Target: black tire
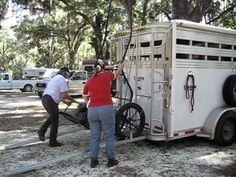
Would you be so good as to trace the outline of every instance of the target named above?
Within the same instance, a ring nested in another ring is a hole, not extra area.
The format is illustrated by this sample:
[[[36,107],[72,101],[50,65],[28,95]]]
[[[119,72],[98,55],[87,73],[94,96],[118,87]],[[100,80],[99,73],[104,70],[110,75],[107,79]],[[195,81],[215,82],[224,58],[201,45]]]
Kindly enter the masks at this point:
[[[228,77],[225,81],[223,87],[223,96],[224,100],[227,105],[235,107],[236,105],[236,75],[232,75]]]
[[[32,92],[33,88],[33,86],[29,84],[28,84],[24,86],[24,91],[27,92]]]
[[[217,144],[221,146],[226,146],[230,145],[234,142],[236,134],[236,125],[235,120],[236,114],[233,112],[228,112],[224,114],[223,114],[217,124],[215,134],[215,139],[214,139],[216,143]]]
[[[144,128],[145,124],[145,114],[143,110],[138,104],[134,103],[128,103],[121,106],[121,107],[116,113],[116,135],[118,138],[118,139],[122,140],[130,138],[130,133],[132,133],[132,137],[136,137],[140,136]]]

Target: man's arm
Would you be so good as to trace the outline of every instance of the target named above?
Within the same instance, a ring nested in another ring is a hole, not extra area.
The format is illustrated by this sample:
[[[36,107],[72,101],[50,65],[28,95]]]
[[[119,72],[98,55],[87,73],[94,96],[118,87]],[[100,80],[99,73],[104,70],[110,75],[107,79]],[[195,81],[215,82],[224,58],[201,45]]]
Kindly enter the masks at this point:
[[[66,92],[61,92],[61,94],[64,100],[65,99],[70,100],[70,101],[76,103],[80,103],[77,101],[68,94],[68,91],[64,91]],[[67,103],[63,101],[66,105]]]

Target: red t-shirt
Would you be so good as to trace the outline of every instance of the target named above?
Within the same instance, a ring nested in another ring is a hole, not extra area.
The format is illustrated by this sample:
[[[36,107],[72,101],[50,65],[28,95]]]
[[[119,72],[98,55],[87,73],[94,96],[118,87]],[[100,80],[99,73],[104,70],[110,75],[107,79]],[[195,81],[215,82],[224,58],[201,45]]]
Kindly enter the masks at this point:
[[[90,78],[85,85],[83,91],[83,95],[85,96],[89,96],[89,103],[88,107],[102,106],[105,105],[112,105],[111,88],[112,80],[116,79],[115,78],[115,74],[111,72],[104,71],[104,72],[99,73],[95,76]]]

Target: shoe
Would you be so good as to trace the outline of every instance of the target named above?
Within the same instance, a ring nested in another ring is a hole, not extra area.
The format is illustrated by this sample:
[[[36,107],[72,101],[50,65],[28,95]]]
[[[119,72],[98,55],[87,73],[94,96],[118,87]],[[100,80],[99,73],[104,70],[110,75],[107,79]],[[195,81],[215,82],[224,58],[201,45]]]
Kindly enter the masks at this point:
[[[96,159],[91,158],[91,162],[90,166],[91,168],[95,168],[99,163],[100,162]]]
[[[45,141],[45,134],[41,132],[43,131],[39,130],[38,130],[37,134],[38,133],[39,140],[44,141]]]
[[[115,159],[108,159],[107,166],[108,167],[112,167],[119,164],[119,161]]]
[[[49,147],[59,147],[63,145],[63,144],[59,142],[54,142],[56,143],[49,143]]]

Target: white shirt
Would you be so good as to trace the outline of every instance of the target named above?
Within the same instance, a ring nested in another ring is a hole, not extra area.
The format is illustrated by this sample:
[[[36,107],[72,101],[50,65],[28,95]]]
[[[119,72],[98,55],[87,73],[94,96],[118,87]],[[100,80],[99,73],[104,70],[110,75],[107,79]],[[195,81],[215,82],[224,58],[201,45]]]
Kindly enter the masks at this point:
[[[62,101],[63,97],[62,98],[61,92],[64,92],[69,90],[68,87],[66,80],[62,75],[58,74],[52,78],[47,85],[47,86],[45,90],[43,95],[50,95],[54,101],[58,104]]]

